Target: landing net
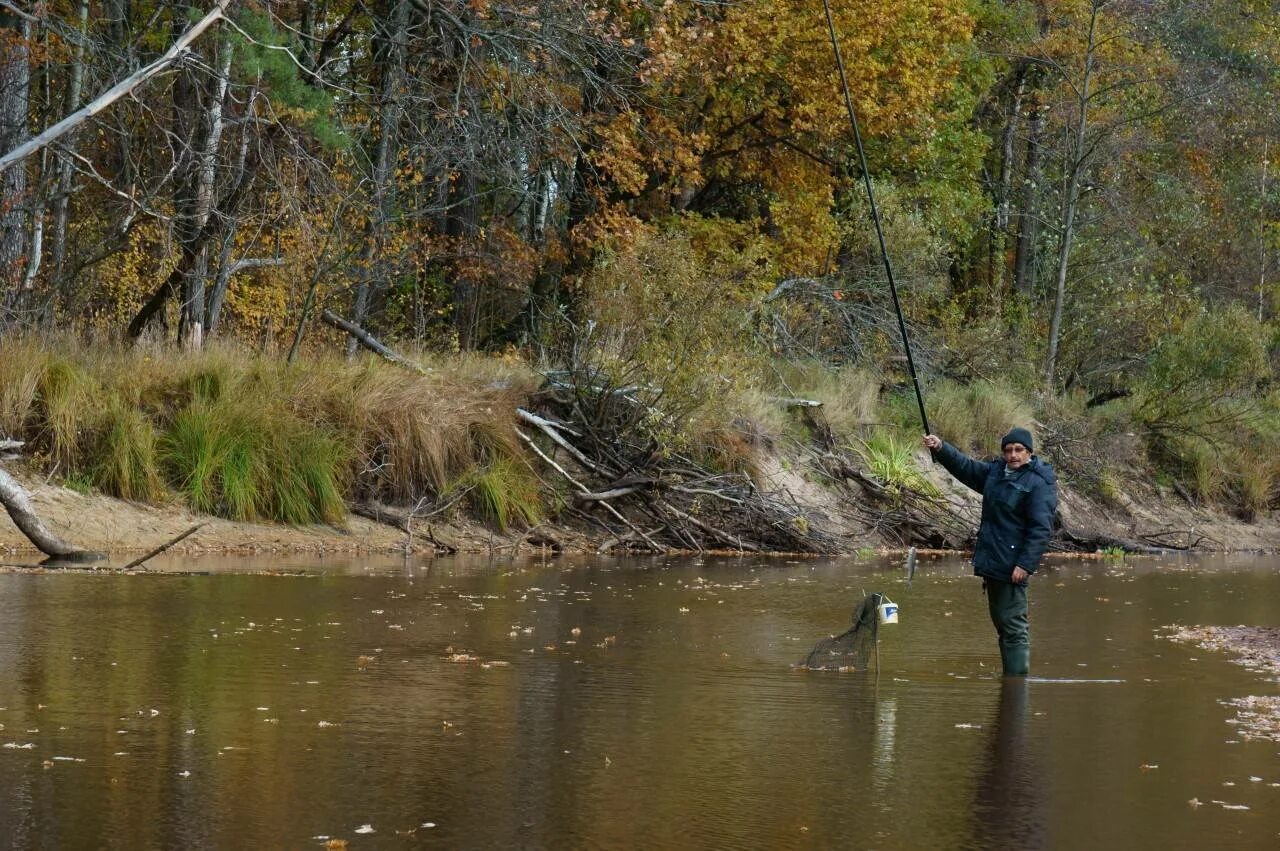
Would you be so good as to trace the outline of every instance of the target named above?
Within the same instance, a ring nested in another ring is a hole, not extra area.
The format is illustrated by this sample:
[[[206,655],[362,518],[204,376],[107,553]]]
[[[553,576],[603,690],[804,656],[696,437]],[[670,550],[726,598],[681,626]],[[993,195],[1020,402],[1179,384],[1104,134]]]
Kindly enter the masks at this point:
[[[878,636],[878,608],[884,596],[879,593],[871,593],[864,598],[853,613],[851,627],[843,633],[820,640],[810,653],[799,663],[799,667],[815,670],[856,671],[868,670],[874,661]]]

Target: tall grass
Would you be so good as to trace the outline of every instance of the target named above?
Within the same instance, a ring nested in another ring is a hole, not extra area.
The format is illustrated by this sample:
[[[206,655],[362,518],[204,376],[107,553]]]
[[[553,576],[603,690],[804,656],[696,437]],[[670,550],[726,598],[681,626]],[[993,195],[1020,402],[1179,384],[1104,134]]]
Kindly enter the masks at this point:
[[[128,499],[157,502],[172,492],[196,510],[236,519],[308,523],[341,519],[345,500],[371,497],[406,502],[443,494],[464,479],[473,482],[484,511],[500,526],[538,517],[536,481],[522,465],[512,413],[536,385],[536,375],[518,363],[477,356],[430,361],[427,375],[415,375],[373,360],[320,359],[291,367],[278,360],[213,345],[198,354],[104,347],[87,348],[71,340],[7,339],[0,341],[0,429],[5,435],[28,440],[33,454],[64,477]]]
[[[1013,426],[1028,426],[1032,417],[1032,409],[1023,398],[1010,389],[988,382],[982,381],[963,386],[951,381],[944,381],[931,388],[926,399],[930,423],[934,432],[964,451],[991,454],[999,452],[999,440]]]
[[[846,434],[860,434],[880,421],[880,402],[881,380],[869,371],[854,367],[833,368],[813,362],[796,362],[778,366],[775,381],[787,391],[788,395],[823,402],[824,417],[835,433]]]
[[[468,488],[468,498],[472,507],[501,530],[505,531],[515,519],[529,526],[541,520],[542,512],[538,482],[522,464],[510,458],[501,457],[484,467],[474,468],[458,482],[457,487]]]
[[[898,493],[909,491],[937,496],[938,490],[924,475],[914,460],[914,444],[897,438],[886,430],[878,429],[866,440],[854,447],[872,473],[883,482],[890,491]]]
[[[164,485],[159,474],[157,458],[157,437],[153,423],[137,408],[127,404],[118,396],[112,396],[102,417],[97,434],[87,455],[89,481],[104,492],[125,499],[142,502],[155,502],[164,497]]]

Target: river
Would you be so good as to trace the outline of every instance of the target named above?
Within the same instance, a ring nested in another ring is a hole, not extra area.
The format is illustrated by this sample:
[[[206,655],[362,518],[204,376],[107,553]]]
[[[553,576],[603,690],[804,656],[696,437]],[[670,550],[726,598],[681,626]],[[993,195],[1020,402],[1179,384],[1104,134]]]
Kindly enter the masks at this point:
[[[1037,574],[1032,588],[1033,680],[1001,684],[998,654],[978,582],[959,559],[923,560],[909,587],[899,558],[819,560],[737,558],[387,561],[168,559],[154,575],[0,575],[0,846],[19,848],[273,848],[344,847],[587,848],[1271,848],[1280,845],[1280,744],[1242,740],[1227,698],[1280,693],[1280,687],[1218,655],[1163,640],[1159,628],[1171,624],[1280,626],[1280,561],[1246,556],[1060,563]],[[855,604],[869,591],[883,591],[900,605],[900,623],[881,628],[880,675],[794,670],[817,640],[847,627]]]

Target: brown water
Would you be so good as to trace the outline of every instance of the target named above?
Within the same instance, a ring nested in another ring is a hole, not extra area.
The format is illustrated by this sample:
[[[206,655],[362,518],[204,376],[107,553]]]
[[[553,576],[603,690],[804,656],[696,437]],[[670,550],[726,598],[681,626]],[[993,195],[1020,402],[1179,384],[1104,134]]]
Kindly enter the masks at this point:
[[[1280,690],[1220,656],[1155,638],[1165,623],[1280,625],[1280,562],[1246,557],[1212,562],[1155,561],[1073,564],[1044,571],[1033,586],[1033,671],[1042,678],[1011,689],[993,677],[998,658],[979,587],[960,561],[923,562],[910,589],[902,582],[900,562],[743,560],[373,563],[311,563],[318,576],[246,575],[250,562],[195,563],[210,576],[4,575],[0,587],[0,846],[27,848],[308,848],[341,837],[352,847],[822,848],[1271,848],[1280,843],[1280,744],[1240,742],[1221,699]],[[817,639],[845,627],[862,591],[883,590],[901,605],[901,623],[882,630],[880,677],[791,670]]]

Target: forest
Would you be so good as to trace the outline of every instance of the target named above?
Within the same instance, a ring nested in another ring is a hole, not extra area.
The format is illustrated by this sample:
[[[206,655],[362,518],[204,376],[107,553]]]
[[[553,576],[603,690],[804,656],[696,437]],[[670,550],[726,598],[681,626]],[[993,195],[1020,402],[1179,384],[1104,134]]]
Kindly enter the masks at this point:
[[[921,431],[821,0],[323,0],[319,2],[0,1],[0,437],[16,438],[66,483],[144,501],[177,489],[191,506],[235,517],[314,522],[366,497],[434,511],[464,497],[499,524],[532,522],[559,503],[540,495],[525,452],[572,420],[599,487],[578,487],[580,504],[645,493],[655,529],[684,520],[676,541],[733,543],[695,509],[708,498],[743,506],[723,475],[751,472],[751,449],[795,433],[798,418],[865,462],[881,486],[912,488],[908,457]],[[1193,503],[1219,504],[1249,519],[1280,503],[1280,323],[1280,190],[1269,161],[1280,144],[1280,7],[1266,0],[832,0],[831,13],[933,430],[966,449],[989,448],[1011,422],[1034,423],[1056,464],[1101,500],[1141,476]],[[351,326],[407,357],[410,369],[372,364]],[[513,411],[541,394],[542,413],[516,430]]]

